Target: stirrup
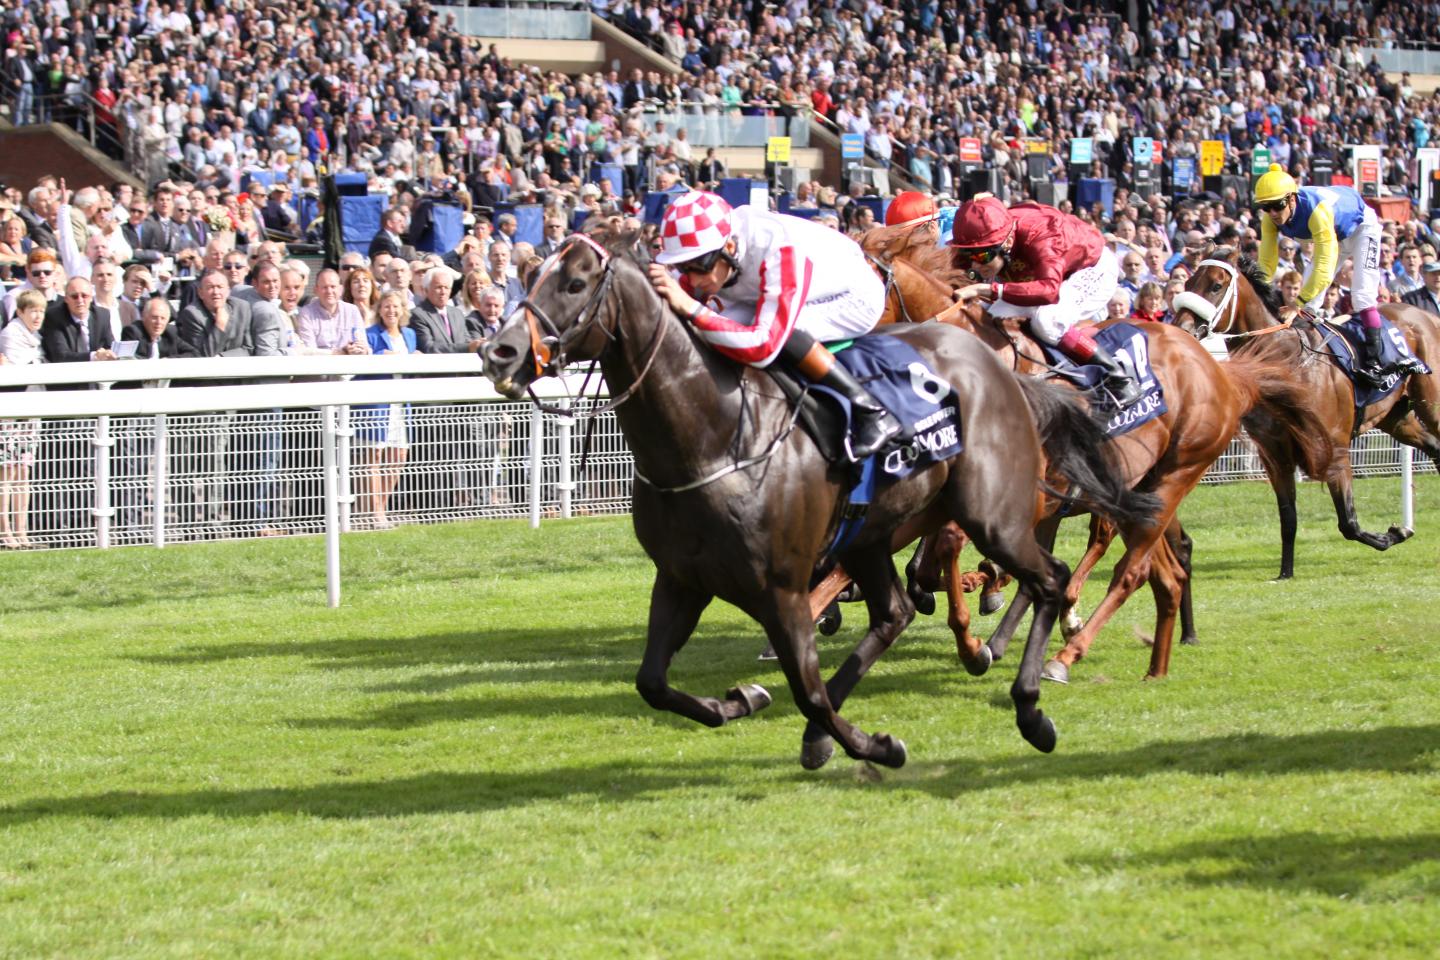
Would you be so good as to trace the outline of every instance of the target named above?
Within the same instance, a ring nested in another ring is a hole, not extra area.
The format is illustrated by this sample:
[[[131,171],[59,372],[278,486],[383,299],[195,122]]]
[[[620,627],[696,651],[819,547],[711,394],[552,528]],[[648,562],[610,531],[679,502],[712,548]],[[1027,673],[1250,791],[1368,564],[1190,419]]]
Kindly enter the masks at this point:
[[[848,456],[854,462],[859,462],[885,448],[894,438],[902,433],[904,428],[898,419],[887,410],[881,409],[863,418],[873,420],[874,435],[863,444],[858,443],[860,432],[858,421],[846,437],[845,444]]]
[[[1127,376],[1111,376],[1104,379],[1101,384],[1111,395],[1119,406],[1124,407],[1128,406],[1141,398],[1142,393],[1139,383]]]

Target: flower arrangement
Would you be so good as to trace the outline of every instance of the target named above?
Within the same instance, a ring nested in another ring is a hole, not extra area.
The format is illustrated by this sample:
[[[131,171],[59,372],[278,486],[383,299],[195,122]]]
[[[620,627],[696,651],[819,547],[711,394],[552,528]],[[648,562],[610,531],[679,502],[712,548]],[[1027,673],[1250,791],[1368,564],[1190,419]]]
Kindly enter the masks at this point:
[[[208,228],[212,231],[222,232],[227,231],[235,231],[237,226],[229,210],[224,206],[216,204],[208,207],[204,214],[204,220]]]

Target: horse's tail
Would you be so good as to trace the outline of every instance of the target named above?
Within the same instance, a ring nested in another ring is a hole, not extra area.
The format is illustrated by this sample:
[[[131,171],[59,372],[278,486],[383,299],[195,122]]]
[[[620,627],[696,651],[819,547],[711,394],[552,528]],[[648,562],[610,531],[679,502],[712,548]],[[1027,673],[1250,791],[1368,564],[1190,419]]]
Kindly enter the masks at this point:
[[[1310,477],[1325,479],[1335,461],[1329,426],[1316,411],[1312,392],[1295,375],[1290,365],[1269,360],[1232,356],[1219,366],[1242,399],[1242,423],[1257,413],[1264,413],[1277,425],[1289,441],[1296,462]]]
[[[1036,423],[1042,446],[1052,468],[1074,484],[1088,507],[1121,524],[1150,524],[1162,506],[1159,496],[1128,489],[1123,480],[1123,470],[1113,455],[1104,426],[1094,418],[1075,391],[1030,376],[1013,374],[1024,393]]]

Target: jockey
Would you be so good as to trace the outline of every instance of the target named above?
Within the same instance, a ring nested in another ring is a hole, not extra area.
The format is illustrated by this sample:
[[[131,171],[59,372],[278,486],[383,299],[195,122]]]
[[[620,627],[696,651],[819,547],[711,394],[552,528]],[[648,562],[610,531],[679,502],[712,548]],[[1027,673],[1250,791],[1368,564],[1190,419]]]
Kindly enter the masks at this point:
[[[855,337],[872,330],[884,307],[884,287],[857,244],[841,234],[810,221],[744,206],[734,210],[717,195],[692,190],[676,199],[665,213],[660,234],[662,249],[649,269],[651,284],[681,318],[689,321],[698,336],[719,352],[743,364],[765,368],[778,357],[809,380],[845,396],[852,408],[850,454],[857,461],[878,451],[903,430],[899,421],[872,397],[821,342]],[[666,266],[678,270],[678,282]]]
[[[1278,265],[1278,235],[1313,242],[1313,250],[1299,299],[1303,307],[1287,306],[1280,310],[1280,320],[1289,321],[1302,311],[1314,315],[1323,305],[1326,292],[1344,258],[1352,259],[1351,308],[1361,319],[1365,330],[1365,357],[1355,373],[1377,385],[1390,373],[1422,373],[1425,367],[1408,353],[1389,369],[1381,365],[1382,325],[1377,296],[1381,278],[1380,259],[1381,228],[1377,216],[1353,187],[1302,187],[1277,163],[1255,183],[1253,199],[1261,214],[1259,263],[1265,279],[1272,279]]]
[[[939,239],[938,208],[933,198],[926,194],[915,191],[903,191],[893,199],[886,210],[885,227],[911,227],[908,237],[909,245],[927,248],[936,246]]]
[[[1098,364],[1104,371],[1105,385],[1123,407],[1140,396],[1139,383],[1077,322],[1102,319],[1119,282],[1119,264],[1098,230],[1078,218],[1030,201],[1009,208],[991,194],[980,194],[961,205],[956,214],[950,246],[956,248],[955,267],[976,269],[991,280],[964,287],[956,295],[963,300],[979,298],[993,302],[988,311],[995,317],[1024,317],[1029,336],[1053,347],[1076,362]]]

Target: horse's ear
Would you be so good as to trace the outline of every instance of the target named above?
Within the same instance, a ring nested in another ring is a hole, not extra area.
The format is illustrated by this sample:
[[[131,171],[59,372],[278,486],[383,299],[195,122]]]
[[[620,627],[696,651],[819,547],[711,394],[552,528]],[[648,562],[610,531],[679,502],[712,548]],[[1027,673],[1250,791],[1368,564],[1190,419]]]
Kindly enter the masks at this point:
[[[1201,259],[1211,259],[1214,253],[1221,248],[1216,245],[1213,240],[1207,240],[1201,251]]]

